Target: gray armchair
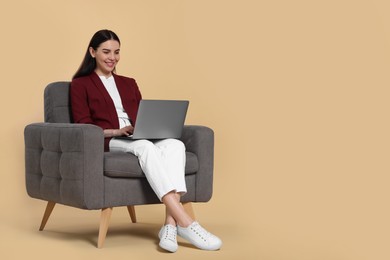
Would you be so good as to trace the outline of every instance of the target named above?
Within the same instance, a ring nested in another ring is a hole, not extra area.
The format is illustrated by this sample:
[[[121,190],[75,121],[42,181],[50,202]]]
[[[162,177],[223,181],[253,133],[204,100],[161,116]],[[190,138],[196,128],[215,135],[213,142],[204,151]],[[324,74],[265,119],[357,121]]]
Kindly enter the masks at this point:
[[[36,123],[26,126],[24,134],[25,138],[25,172],[27,193],[30,197],[43,200],[48,202],[41,224],[40,229],[42,231],[56,203],[89,210],[101,210],[101,216],[98,241],[98,248],[102,247],[105,239],[111,214],[113,207],[127,206],[132,222],[136,222],[134,205],[151,204],[161,203],[149,185],[139,165],[137,157],[131,154],[119,152],[104,152],[104,141],[102,129],[93,125],[72,123],[69,98],[70,82],[55,82],[47,86],[44,93],[44,107],[45,123]],[[188,193],[182,197],[182,203],[189,214],[193,215],[191,202],[207,202],[212,197],[214,138],[214,134],[211,129],[203,126],[184,126],[182,140],[186,147],[186,165],[185,170]]]

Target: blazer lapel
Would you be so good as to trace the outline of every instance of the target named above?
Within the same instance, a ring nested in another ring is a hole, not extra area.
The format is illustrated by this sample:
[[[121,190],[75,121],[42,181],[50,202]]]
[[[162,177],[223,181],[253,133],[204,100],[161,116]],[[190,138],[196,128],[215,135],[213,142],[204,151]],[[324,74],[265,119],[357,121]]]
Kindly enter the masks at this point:
[[[107,111],[110,115],[111,121],[113,125],[114,128],[119,128],[119,124],[118,117],[116,112],[114,103],[108,92],[102,82],[98,75],[94,72],[90,75],[90,76],[97,90],[100,92],[104,99],[106,104]]]
[[[120,96],[121,97],[122,105],[125,106],[125,102],[124,97],[128,94],[126,89],[126,85],[124,83],[117,75],[113,73],[114,78],[115,82],[116,85]]]

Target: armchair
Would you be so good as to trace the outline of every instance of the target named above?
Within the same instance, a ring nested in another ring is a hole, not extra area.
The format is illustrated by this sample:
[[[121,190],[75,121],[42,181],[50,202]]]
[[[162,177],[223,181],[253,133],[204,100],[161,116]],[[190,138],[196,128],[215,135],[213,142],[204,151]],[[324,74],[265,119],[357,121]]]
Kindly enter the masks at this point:
[[[70,82],[56,82],[48,85],[44,92],[44,123],[35,123],[27,125],[24,132],[25,144],[25,177],[27,193],[30,197],[47,201],[47,205],[39,231],[43,230],[56,203],[87,210],[101,210],[101,215],[97,248],[103,247],[113,207],[127,206],[133,224],[137,222],[134,205],[155,204],[161,203],[149,185],[139,165],[137,157],[131,154],[119,152],[104,152],[104,140],[102,128],[93,125],[72,123],[70,108],[69,94]],[[180,199],[189,214],[193,215],[191,202],[206,202],[210,200],[212,195],[213,172],[214,134],[212,130],[204,126],[188,126],[184,127],[181,139],[186,147],[186,158],[185,177],[188,192]]]

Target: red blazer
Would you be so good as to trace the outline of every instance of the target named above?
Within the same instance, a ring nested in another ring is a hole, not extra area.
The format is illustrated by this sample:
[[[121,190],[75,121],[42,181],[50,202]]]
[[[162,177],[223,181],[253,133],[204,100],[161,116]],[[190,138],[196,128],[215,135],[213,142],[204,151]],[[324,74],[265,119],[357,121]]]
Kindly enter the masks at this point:
[[[72,114],[74,123],[93,124],[99,126],[103,129],[119,129],[119,121],[114,104],[110,96],[99,77],[94,71],[90,75],[74,79],[71,83],[70,94]],[[140,101],[142,98],[141,94],[135,80],[130,78],[113,74],[116,85],[121,98],[124,109],[130,118],[133,125],[135,126],[137,113]],[[105,138],[105,151],[108,151],[108,144],[111,138]]]

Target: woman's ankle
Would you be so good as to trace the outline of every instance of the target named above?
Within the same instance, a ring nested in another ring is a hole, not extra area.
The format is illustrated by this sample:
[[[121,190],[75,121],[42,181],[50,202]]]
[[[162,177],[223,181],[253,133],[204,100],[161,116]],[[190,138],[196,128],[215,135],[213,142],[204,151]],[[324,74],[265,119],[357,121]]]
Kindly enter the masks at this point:
[[[192,220],[186,220],[184,221],[179,221],[178,220],[177,225],[183,228],[186,228],[191,225],[194,221]]]
[[[176,220],[170,215],[168,211],[167,210],[166,215],[167,213],[164,224],[165,225],[169,224],[173,226],[177,226]]]
[[[174,221],[170,221],[166,220],[164,223],[164,225],[168,225],[168,224],[173,226],[177,226],[177,223]]]

